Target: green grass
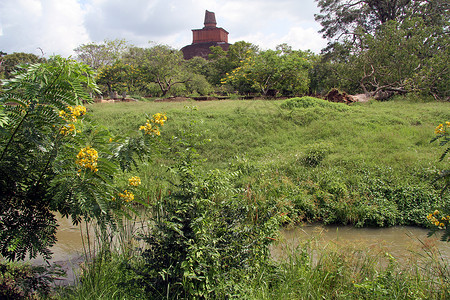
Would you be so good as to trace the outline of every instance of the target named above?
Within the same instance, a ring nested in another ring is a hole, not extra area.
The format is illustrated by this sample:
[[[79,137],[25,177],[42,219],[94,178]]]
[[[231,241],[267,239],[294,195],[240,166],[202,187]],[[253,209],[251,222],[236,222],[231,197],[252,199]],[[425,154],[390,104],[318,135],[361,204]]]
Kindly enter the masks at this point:
[[[164,151],[162,159],[143,167],[139,175],[148,179],[144,184],[149,187],[164,187],[168,175],[165,171],[172,162],[177,148],[173,142],[174,138],[189,137],[203,160],[202,167],[206,170],[217,168],[241,173],[235,187],[249,187],[265,201],[279,202],[280,209],[288,213],[292,222],[315,221],[330,223],[353,224],[358,226],[427,225],[426,214],[450,202],[448,194],[440,197],[440,184],[433,185],[432,181],[439,169],[448,168],[448,161],[438,162],[438,158],[444,150],[436,143],[429,144],[437,124],[450,120],[450,104],[445,102],[423,102],[402,97],[388,102],[359,103],[349,106],[307,97],[305,101],[299,98],[275,101],[214,101],[166,103],[162,102],[96,104],[89,106],[92,119],[108,128],[118,136],[139,134],[138,129],[153,113],[165,112],[169,119],[162,131],[161,140],[171,151]]]
[[[137,129],[156,112],[165,112],[169,119],[161,131],[161,158],[141,166],[137,172],[142,181],[143,198],[154,199],[173,187],[168,184],[171,175],[167,170],[177,159],[176,152],[180,150],[174,141],[181,138],[196,146],[200,159],[200,170],[220,169],[224,172],[233,172],[233,188],[261,207],[268,207],[286,216],[286,223],[313,222],[351,224],[358,226],[427,225],[426,216],[429,212],[449,204],[449,194],[440,195],[440,184],[433,185],[432,181],[439,169],[448,168],[448,161],[437,162],[443,150],[437,143],[430,144],[436,125],[450,119],[450,103],[419,101],[415,99],[400,98],[387,102],[370,102],[351,105],[328,103],[309,98],[304,102],[298,99],[274,101],[218,101],[166,103],[162,102],[144,102],[89,105],[90,118],[107,127],[118,137],[140,134]],[[383,252],[332,244],[318,248],[311,239],[295,249],[286,249],[286,259],[262,266],[256,270],[237,269],[215,277],[227,279],[213,283],[219,298],[268,299],[445,299],[449,297],[449,272],[447,259],[429,252],[429,257],[414,256],[414,260],[403,264]],[[77,286],[65,296],[71,299],[134,299],[142,296],[142,289],[138,286],[123,288],[123,280],[133,280],[133,275],[121,266],[131,258],[118,254],[99,257],[85,268]]]
[[[169,118],[168,126],[164,130],[167,138],[175,135],[192,121],[196,121],[195,130],[213,141],[200,150],[202,154],[212,166],[224,163],[239,155],[259,160],[277,157],[277,161],[287,161],[313,143],[327,142],[333,145],[333,154],[326,160],[331,164],[344,161],[364,161],[375,164],[388,164],[393,166],[422,164],[425,160],[432,163],[441,150],[436,144],[429,144],[429,140],[433,137],[433,130],[436,125],[450,118],[449,103],[431,102],[427,103],[411,102],[401,98],[388,102],[373,102],[348,106],[341,104],[333,104],[347,109],[343,110],[315,106],[304,108],[285,109],[281,108],[283,101],[214,101],[167,103],[150,102],[103,104],[96,104],[89,107],[95,120],[111,129],[115,134],[122,135],[137,132],[138,127],[146,121],[146,114],[151,115],[157,112],[165,112]]]

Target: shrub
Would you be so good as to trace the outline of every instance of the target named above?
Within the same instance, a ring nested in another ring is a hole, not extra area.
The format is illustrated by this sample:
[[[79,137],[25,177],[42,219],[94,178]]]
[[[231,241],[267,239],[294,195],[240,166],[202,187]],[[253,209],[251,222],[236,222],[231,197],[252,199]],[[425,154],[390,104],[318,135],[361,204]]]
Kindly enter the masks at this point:
[[[328,102],[330,101],[312,97],[306,96],[299,98],[293,98],[285,100],[281,105],[281,108],[287,109],[304,108],[318,107],[327,108],[333,109],[339,111],[345,111],[350,109],[350,107],[344,104],[338,103]]]

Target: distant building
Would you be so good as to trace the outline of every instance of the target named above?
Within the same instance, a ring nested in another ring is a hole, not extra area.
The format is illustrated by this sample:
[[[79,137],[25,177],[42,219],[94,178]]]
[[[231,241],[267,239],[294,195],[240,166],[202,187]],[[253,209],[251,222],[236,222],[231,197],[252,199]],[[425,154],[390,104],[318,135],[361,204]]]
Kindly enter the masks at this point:
[[[190,59],[196,56],[199,56],[208,59],[208,55],[211,53],[210,48],[212,46],[219,46],[226,51],[227,51],[230,45],[228,42],[228,32],[222,28],[216,26],[215,12],[209,12],[207,9],[205,13],[204,27],[201,29],[193,29],[193,40],[192,44],[184,47],[181,50],[183,53],[185,59]]]

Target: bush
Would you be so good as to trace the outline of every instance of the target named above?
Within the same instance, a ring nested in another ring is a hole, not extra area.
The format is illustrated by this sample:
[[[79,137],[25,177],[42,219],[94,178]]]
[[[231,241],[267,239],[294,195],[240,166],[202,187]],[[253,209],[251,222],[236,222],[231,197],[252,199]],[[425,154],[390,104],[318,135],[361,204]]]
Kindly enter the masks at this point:
[[[350,107],[344,104],[338,103],[329,102],[329,101],[313,97],[305,96],[306,97],[288,99],[283,102],[280,107],[284,109],[306,108],[317,107],[328,108],[333,109],[339,111],[345,111],[350,109]]]
[[[191,149],[187,149],[186,155],[182,154],[178,163],[173,170],[178,180],[174,190],[153,204],[152,217],[148,234],[142,236],[146,246],[142,254],[143,264],[134,269],[138,278],[127,282],[132,286],[142,286],[151,299],[182,298],[222,298],[224,290],[233,293],[239,293],[234,286],[228,284],[231,274],[240,271],[251,272],[269,261],[269,246],[278,230],[279,218],[274,209],[254,199],[251,194],[238,194],[230,183],[239,173],[226,173],[214,170],[201,175],[193,166]],[[216,286],[222,285],[220,289]]]

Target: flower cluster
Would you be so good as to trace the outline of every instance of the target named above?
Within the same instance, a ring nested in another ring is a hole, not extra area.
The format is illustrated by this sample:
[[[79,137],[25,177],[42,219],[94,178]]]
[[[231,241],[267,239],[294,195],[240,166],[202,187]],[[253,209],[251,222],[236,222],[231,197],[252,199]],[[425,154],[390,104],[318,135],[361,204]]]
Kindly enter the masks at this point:
[[[157,113],[153,115],[153,119],[151,121],[152,123],[161,125],[162,126],[165,124],[163,123],[167,121],[167,118],[165,114]]]
[[[141,180],[138,176],[134,176],[128,179],[129,181],[129,185],[132,186],[139,186],[141,184]]]
[[[69,134],[76,131],[74,130],[76,129],[74,124],[73,123],[69,123],[65,125],[60,129],[60,134],[64,135],[64,136]]]
[[[76,123],[78,118],[86,114],[86,108],[83,106],[79,105],[74,107],[70,106],[67,107],[67,111],[62,109],[59,113],[59,115],[65,122],[66,120],[66,124],[62,126],[60,130],[60,134],[64,135],[64,136],[75,132],[75,124],[73,123]]]
[[[449,121],[445,123],[445,128],[443,124],[439,124],[435,129],[435,134],[437,135],[442,134],[446,134],[448,128],[450,128],[450,121]]]
[[[63,110],[60,111],[59,116],[68,122],[77,122],[77,118],[83,116],[85,113],[86,115],[86,107],[79,105],[74,107],[70,106],[67,107],[67,111]]]
[[[89,147],[82,148],[78,154],[76,158],[76,164],[82,167],[89,169],[94,172],[98,172],[97,164],[98,156],[98,152],[94,149],[88,146]],[[81,172],[81,170],[78,171]]]
[[[118,195],[127,202],[130,202],[134,200],[134,195],[133,193],[128,191],[129,190],[124,190],[124,192],[123,193],[119,193]]]
[[[154,135],[155,135],[159,136],[160,134],[159,127],[156,125],[160,125],[163,126],[165,121],[167,120],[167,117],[163,114],[158,113],[154,115],[153,114],[153,118],[145,123],[145,125],[140,126],[139,130],[144,130],[145,134]]]
[[[439,214],[441,213],[437,210],[433,211],[435,212],[429,214],[427,217],[430,223],[442,229],[447,227],[450,221],[450,216],[444,216],[440,217]]]

